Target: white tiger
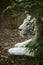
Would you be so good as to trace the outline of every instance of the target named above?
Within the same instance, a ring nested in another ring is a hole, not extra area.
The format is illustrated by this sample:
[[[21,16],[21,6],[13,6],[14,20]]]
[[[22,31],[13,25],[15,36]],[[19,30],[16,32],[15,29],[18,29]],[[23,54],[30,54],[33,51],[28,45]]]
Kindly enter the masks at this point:
[[[34,18],[31,19],[32,16],[28,15],[27,15],[26,19],[24,19],[23,23],[19,26],[19,30],[20,36],[24,37],[28,35],[32,35],[33,33],[34,27],[33,26],[33,22],[37,20]],[[33,38],[30,39],[20,43],[15,44],[15,47],[13,48],[8,49],[8,52],[13,55],[25,55],[30,56],[34,56],[34,53],[29,53],[29,49],[28,51],[29,47],[28,49],[25,47],[28,43],[29,45],[29,42],[31,42]]]

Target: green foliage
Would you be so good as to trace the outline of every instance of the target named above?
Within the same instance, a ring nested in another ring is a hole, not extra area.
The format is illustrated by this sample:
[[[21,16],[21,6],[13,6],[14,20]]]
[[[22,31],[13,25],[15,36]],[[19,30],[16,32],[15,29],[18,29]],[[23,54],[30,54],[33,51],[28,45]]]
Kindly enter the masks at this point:
[[[11,9],[20,8],[21,9],[22,7],[23,11],[28,10],[34,7],[33,6],[37,7],[36,8],[34,12],[33,16],[38,17],[38,16],[42,16],[43,12],[43,0],[15,0],[15,2],[11,3],[12,4],[8,6],[3,12],[3,13],[8,10]]]

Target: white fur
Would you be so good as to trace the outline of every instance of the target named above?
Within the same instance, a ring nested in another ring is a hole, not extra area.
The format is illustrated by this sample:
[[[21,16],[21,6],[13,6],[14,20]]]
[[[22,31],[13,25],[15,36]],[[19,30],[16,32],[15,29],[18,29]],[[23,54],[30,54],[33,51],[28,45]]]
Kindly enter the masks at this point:
[[[34,18],[31,20],[30,21],[31,17],[29,14],[26,19],[25,18],[23,22],[19,27],[19,29],[23,29],[20,31],[19,30],[20,36],[24,37],[25,35],[23,34],[29,35],[30,31],[29,33],[30,29],[32,30],[33,28],[33,22],[37,20]],[[31,23],[28,25],[26,24]],[[27,29],[28,31],[28,32],[26,31]]]
[[[18,48],[11,48],[7,51],[12,55],[25,55],[30,56],[34,56],[34,53],[29,53],[30,51],[29,52],[27,48],[20,48],[16,47]]]
[[[30,44],[28,43],[32,41],[32,39],[28,39],[30,40],[27,40],[23,42],[15,44],[15,47],[20,47],[18,48],[24,47],[28,44]]]
[[[8,52],[13,55],[25,55],[30,56],[34,56],[34,51],[33,53],[29,53],[30,50],[27,50],[30,48],[26,49],[28,48],[24,47],[32,41],[32,39],[28,39],[30,40],[27,40],[23,42],[15,44],[15,47],[13,48],[8,49]],[[23,36],[24,36],[24,33],[27,34],[26,32],[28,32],[25,30],[29,30],[30,27],[31,26],[26,24],[30,22],[33,23],[31,22],[35,21],[35,18],[34,18],[30,21],[31,16],[29,16],[31,15],[27,16],[26,20],[25,18],[22,24],[20,25],[19,29],[23,29],[20,31],[20,35]]]

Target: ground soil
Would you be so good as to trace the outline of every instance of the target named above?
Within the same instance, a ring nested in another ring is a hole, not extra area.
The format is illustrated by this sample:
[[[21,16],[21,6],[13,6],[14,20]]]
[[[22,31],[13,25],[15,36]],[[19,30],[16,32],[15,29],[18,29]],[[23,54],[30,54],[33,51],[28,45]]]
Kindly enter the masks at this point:
[[[21,42],[27,40],[29,38],[25,37],[25,38],[20,37],[19,33],[17,29],[13,29],[12,31],[11,29],[0,29],[0,65],[20,65],[20,63],[18,64],[18,61],[13,59],[16,58],[14,56],[13,57],[8,53],[8,50],[9,48],[14,47],[15,44],[19,42]],[[20,62],[22,62],[20,61]],[[30,37],[29,37],[30,38]],[[23,60],[23,59],[22,59]],[[24,62],[24,61],[23,62]]]

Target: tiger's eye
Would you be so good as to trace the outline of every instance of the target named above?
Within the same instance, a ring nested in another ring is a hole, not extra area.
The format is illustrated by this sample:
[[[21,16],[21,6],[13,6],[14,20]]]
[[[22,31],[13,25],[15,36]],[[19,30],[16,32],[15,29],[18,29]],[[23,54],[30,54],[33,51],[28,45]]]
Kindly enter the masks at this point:
[[[27,23],[27,25],[30,25],[32,23]]]
[[[29,25],[29,23],[26,24]]]

